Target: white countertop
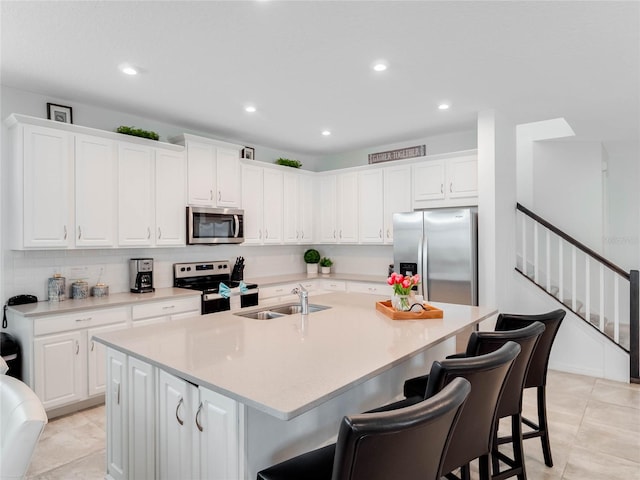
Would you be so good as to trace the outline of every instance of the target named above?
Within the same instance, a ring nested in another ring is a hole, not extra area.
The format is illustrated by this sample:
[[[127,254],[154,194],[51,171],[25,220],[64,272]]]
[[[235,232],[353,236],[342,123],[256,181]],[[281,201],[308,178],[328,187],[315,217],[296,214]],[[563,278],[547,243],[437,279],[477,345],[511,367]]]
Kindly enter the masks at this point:
[[[25,317],[35,317],[47,315],[72,313],[79,310],[103,308],[111,308],[126,305],[132,305],[156,301],[167,300],[184,297],[201,296],[201,292],[193,290],[178,288],[158,288],[153,292],[136,294],[125,292],[112,294],[102,297],[89,297],[85,299],[70,299],[60,302],[41,301],[36,303],[12,306],[8,307]]]
[[[198,385],[215,391],[283,420],[294,418],[354,386],[376,376],[422,351],[497,313],[493,307],[475,307],[438,303],[432,303],[445,311],[443,319],[399,321],[390,319],[375,309],[375,302],[389,298],[363,294],[332,293],[311,296],[310,303],[332,306],[326,310],[312,313],[305,317],[299,314],[285,316],[270,320],[254,320],[223,312],[170,323],[100,334],[95,339],[106,345],[147,362]]]

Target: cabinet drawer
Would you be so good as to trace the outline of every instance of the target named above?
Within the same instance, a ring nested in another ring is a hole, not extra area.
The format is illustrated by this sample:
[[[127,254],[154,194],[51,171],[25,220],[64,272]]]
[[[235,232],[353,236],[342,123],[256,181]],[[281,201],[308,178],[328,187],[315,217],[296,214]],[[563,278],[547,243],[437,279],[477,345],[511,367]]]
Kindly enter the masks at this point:
[[[291,294],[292,289],[296,287],[298,284],[285,284],[267,287],[260,287],[259,296],[260,300],[269,298],[278,297]]]
[[[125,307],[120,308],[93,310],[86,310],[78,312],[74,314],[51,316],[36,319],[34,322],[34,336],[79,329],[88,328],[122,322],[127,322],[129,317],[129,310]]]
[[[373,283],[361,282],[348,282],[348,291],[350,292],[371,294],[380,295],[392,295],[392,290],[389,285]]]
[[[195,297],[184,298],[158,302],[148,303],[141,305],[134,305],[132,308],[132,319],[135,320],[152,317],[156,317],[196,310],[199,311],[201,298],[198,296],[193,296]]]
[[[324,290],[331,291],[346,291],[346,283],[345,281],[333,280],[326,280],[323,282],[323,286]]]

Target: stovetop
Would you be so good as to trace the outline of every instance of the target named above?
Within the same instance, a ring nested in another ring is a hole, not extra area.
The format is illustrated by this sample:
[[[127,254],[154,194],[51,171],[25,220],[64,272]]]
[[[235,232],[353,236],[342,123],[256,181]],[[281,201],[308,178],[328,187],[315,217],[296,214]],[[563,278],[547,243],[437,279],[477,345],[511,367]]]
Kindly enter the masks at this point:
[[[220,283],[223,283],[230,288],[234,288],[240,285],[240,281],[231,280],[231,275],[230,262],[226,261],[208,261],[210,262],[186,263],[174,264],[173,268],[174,272],[174,287],[184,288],[202,291],[204,294],[213,293],[218,293]],[[252,289],[257,288],[256,284],[246,284],[247,288]]]

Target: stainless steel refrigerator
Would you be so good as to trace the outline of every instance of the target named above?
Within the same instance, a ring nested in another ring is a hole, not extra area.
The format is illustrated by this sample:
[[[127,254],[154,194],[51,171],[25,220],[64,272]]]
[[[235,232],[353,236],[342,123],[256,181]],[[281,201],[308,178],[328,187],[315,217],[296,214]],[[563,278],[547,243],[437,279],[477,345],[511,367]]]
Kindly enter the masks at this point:
[[[473,207],[445,208],[393,214],[394,230],[394,270],[405,275],[421,274],[422,279],[417,292],[423,295],[425,300],[472,305],[478,305],[477,266],[477,208]]]

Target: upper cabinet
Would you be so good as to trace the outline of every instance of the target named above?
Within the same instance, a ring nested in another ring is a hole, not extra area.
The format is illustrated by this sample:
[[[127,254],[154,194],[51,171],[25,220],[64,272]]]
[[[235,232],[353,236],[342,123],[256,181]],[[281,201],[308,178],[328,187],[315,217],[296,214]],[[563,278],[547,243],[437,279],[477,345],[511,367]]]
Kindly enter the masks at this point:
[[[241,190],[240,185],[241,177],[240,156],[241,146],[186,134],[175,140],[186,145],[188,170],[188,205],[194,205],[214,207],[241,207]]]
[[[262,244],[280,244],[283,240],[283,172],[272,168],[266,168],[244,164],[242,168],[242,199],[244,207],[244,233],[245,243]]]
[[[425,161],[412,166],[413,184],[413,209],[436,207],[471,205],[477,204],[477,154],[454,156],[443,159]]]
[[[75,135],[75,246],[80,247],[110,247],[114,245],[117,217],[117,202],[116,198],[117,184],[117,149],[116,142],[106,139],[85,135]]]
[[[283,173],[283,239],[284,243],[302,244],[313,242],[313,200],[314,184],[312,176],[295,171]]]
[[[393,214],[407,212],[411,211],[411,165],[403,165],[401,166],[384,168],[384,208],[383,229],[384,243],[389,244],[393,244]]]
[[[359,225],[359,241],[362,243],[383,243],[384,239],[383,232],[384,211],[383,210],[384,201],[383,194],[383,169],[371,169],[358,172],[358,209]]]
[[[14,159],[10,185],[15,189],[14,202],[10,210],[16,217],[16,222],[12,222],[15,245],[19,248],[67,248],[73,246],[73,207],[74,203],[73,184],[73,135],[67,132],[49,128],[30,125],[17,125],[13,131]]]
[[[109,248],[120,246],[185,246],[186,162],[182,147],[88,128],[20,115],[11,115],[6,122],[11,134],[12,160],[7,171],[11,180],[12,249]]]

